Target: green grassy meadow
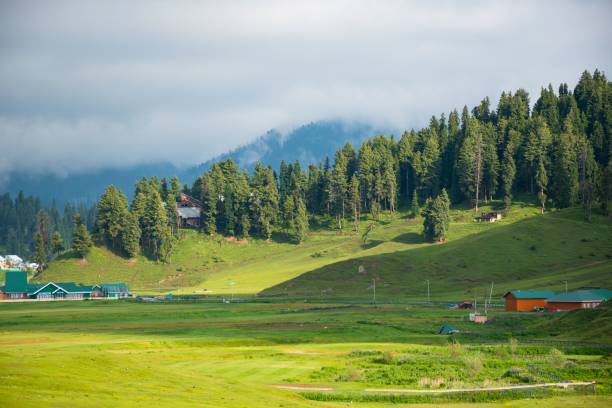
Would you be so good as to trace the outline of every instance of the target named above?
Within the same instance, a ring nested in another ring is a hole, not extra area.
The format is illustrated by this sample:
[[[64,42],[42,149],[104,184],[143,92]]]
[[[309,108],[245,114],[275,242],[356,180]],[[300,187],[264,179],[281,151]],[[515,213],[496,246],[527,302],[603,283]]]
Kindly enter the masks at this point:
[[[156,406],[167,407],[387,407],[400,405],[466,407],[575,407],[612,405],[612,310],[610,306],[567,313],[508,313],[498,306],[506,290],[535,288],[558,290],[591,287],[612,287],[612,226],[596,213],[592,223],[585,222],[579,208],[539,214],[539,208],[528,202],[517,202],[502,221],[492,224],[474,223],[472,209],[454,208],[448,241],[442,245],[423,242],[421,219],[411,219],[403,212],[383,215],[379,221],[362,220],[358,234],[314,225],[305,243],[296,246],[278,231],[270,242],[254,239],[244,242],[221,236],[209,237],[192,230],[184,230],[169,263],[156,263],[143,256],[127,260],[97,246],[84,262],[64,254],[34,280],[74,281],[83,283],[125,281],[136,294],[175,293],[174,300],[153,303],[105,300],[0,304],[0,407]],[[386,395],[365,390],[398,388],[436,390],[536,384],[562,381],[596,381],[596,389],[549,389],[538,391],[444,395]],[[489,295],[490,283],[494,283],[488,324],[478,325],[467,321],[468,312],[448,309],[445,302],[477,299],[480,305]],[[451,336],[437,334],[439,327],[448,322],[462,332]],[[370,222],[376,225],[365,245],[360,236]],[[219,301],[232,293],[236,302],[227,304]],[[429,279],[432,303],[425,303]],[[481,209],[485,212],[500,204],[495,202]],[[375,281],[377,304],[372,303]],[[323,386],[333,391],[312,390]]]
[[[467,312],[438,307],[328,303],[260,303],[238,304],[174,302],[168,303],[141,303],[133,301],[67,301],[50,303],[0,304],[0,405],[4,407],[65,406],[132,406],[136,405],[197,407],[337,407],[346,406],[377,407],[401,405],[401,401],[361,402],[352,405],[345,399],[363,397],[365,388],[391,388],[438,389],[539,383],[563,380],[598,382],[596,391],[551,391],[544,394],[530,393],[520,396],[491,396],[477,406],[541,407],[604,406],[612,403],[612,367],[610,338],[600,337],[584,342],[572,332],[560,336],[548,327],[555,327],[560,315],[530,314],[515,321],[512,314],[497,311],[490,314],[492,323],[482,326],[465,321]],[[331,387],[335,392],[321,393],[274,388],[279,385]],[[442,323],[453,324],[462,331],[451,343],[448,336],[435,334]],[[434,401],[450,407],[469,406],[467,401]]]

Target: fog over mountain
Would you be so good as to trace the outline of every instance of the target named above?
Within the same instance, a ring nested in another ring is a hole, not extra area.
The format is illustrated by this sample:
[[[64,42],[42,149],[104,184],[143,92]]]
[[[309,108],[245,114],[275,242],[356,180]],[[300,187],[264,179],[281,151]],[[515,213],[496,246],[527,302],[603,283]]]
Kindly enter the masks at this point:
[[[92,203],[98,200],[99,196],[109,184],[114,184],[131,197],[135,182],[144,176],[170,177],[177,174],[183,183],[191,184],[198,176],[215,162],[231,157],[243,168],[251,170],[257,161],[272,165],[277,170],[281,160],[292,162],[299,159],[303,164],[317,163],[320,157],[332,156],[336,150],[347,142],[357,146],[364,139],[384,131],[362,123],[348,123],[340,121],[322,121],[305,125],[285,134],[276,130],[272,130],[248,143],[198,165],[178,167],[168,162],[105,168],[96,170],[61,176],[53,174],[35,175],[20,172],[13,175],[4,189],[14,195],[20,191],[32,195],[37,195],[48,205],[53,199],[59,204],[66,202],[79,202]]]

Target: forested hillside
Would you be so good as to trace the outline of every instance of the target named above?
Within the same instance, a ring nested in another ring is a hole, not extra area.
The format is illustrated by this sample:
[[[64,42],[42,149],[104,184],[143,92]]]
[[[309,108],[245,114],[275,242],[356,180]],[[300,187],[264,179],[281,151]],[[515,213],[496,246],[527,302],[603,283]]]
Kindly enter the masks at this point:
[[[612,191],[612,167],[610,163],[612,124],[612,86],[602,72],[583,73],[573,92],[561,83],[557,94],[551,85],[542,89],[531,110],[529,94],[523,90],[502,93],[495,109],[487,97],[477,106],[432,117],[428,127],[404,132],[398,140],[382,135],[366,140],[358,149],[348,143],[336,152],[333,158],[323,157],[316,163],[281,163],[278,175],[274,174],[272,167],[258,163],[252,174],[244,173],[230,159],[216,164],[199,178],[187,192],[204,203],[202,218],[204,232],[246,236],[252,233],[268,239],[274,227],[288,231],[299,242],[302,238],[299,231],[300,209],[304,204],[309,215],[333,216],[335,228],[344,229],[346,219],[357,225],[361,214],[369,214],[376,220],[381,211],[394,211],[400,205],[418,207],[445,188],[454,203],[468,201],[477,210],[480,203],[499,197],[509,206],[514,195],[524,192],[538,198],[542,213],[548,207],[564,208],[582,204],[588,220],[595,205],[608,214]]]

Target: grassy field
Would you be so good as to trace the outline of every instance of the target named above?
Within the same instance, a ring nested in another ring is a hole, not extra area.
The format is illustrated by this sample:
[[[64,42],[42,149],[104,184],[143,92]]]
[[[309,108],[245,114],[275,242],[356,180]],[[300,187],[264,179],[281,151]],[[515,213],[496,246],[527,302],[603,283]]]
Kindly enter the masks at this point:
[[[453,210],[449,241],[443,245],[424,243],[421,236],[421,219],[410,219],[403,213],[382,215],[365,246],[361,240],[361,234],[343,233],[322,228],[313,229],[305,243],[298,245],[287,242],[280,233],[270,242],[254,239],[247,243],[221,237],[207,237],[194,231],[184,231],[169,264],[154,262],[141,256],[132,260],[124,259],[102,248],[94,248],[85,262],[66,256],[55,261],[36,280],[74,281],[88,283],[103,281],[126,281],[134,292],[146,293],[157,292],[227,294],[249,295],[260,293],[265,296],[290,296],[304,298],[368,298],[372,296],[372,279],[376,279],[378,297],[387,299],[424,298],[426,294],[425,279],[430,279],[433,299],[483,298],[488,293],[490,282],[495,281],[494,295],[497,300],[508,289],[540,287],[561,290],[567,280],[570,289],[586,286],[612,286],[612,226],[596,214],[592,223],[583,222],[581,210],[565,210],[540,216],[538,208],[532,204],[518,202],[505,219],[493,225],[473,222],[473,210],[459,208]],[[371,221],[364,220],[361,224],[362,232]]]
[[[0,407],[64,406],[122,406],[275,407],[382,407],[391,405],[389,399],[351,404],[346,398],[358,399],[366,388],[396,388],[437,389],[537,383],[562,380],[598,381],[597,393],[559,391],[543,394],[487,396],[480,406],[541,407],[603,406],[612,404],[612,344],[609,337],[599,336],[586,343],[571,330],[561,335],[553,331],[561,318],[585,321],[585,316],[536,314],[520,315],[491,312],[492,323],[481,327],[465,321],[466,312],[433,307],[397,305],[278,303],[223,304],[219,303],[138,303],[130,301],[89,301],[56,303],[0,304]],[[332,387],[336,392],[326,394],[273,388],[278,384]],[[448,336],[435,334],[442,323],[451,323],[463,331],[451,343]],[[464,401],[433,401],[451,407],[469,406],[469,398]],[[566,327],[573,326],[575,322],[565,322]],[[317,401],[322,398],[337,400]]]
[[[494,224],[475,223],[472,210],[454,208],[448,243],[439,245],[422,242],[420,219],[409,219],[404,213],[384,214],[364,245],[360,235],[314,227],[305,243],[295,246],[278,232],[271,242],[205,236],[185,230],[170,263],[157,263],[142,257],[128,260],[96,247],[84,262],[67,256],[53,262],[37,279],[81,282],[126,281],[134,293],[176,293],[174,302],[98,301],[0,304],[0,407],[67,406],[94,406],[269,407],[390,407],[409,403],[414,406],[485,407],[572,407],[612,405],[612,311],[611,306],[562,314],[534,313],[513,314],[492,308],[486,326],[467,322],[467,312],[447,309],[441,301],[484,300],[493,281],[493,303],[501,303],[501,295],[508,289],[538,288],[558,290],[594,286],[612,287],[612,226],[596,214],[592,223],[583,222],[581,210],[571,209],[541,215],[533,204],[517,203],[503,220]],[[367,388],[403,388],[429,390],[533,384],[561,381],[597,381],[596,394],[586,390],[553,390],[500,393],[463,394],[452,397],[368,394]],[[230,293],[251,303],[215,303],[215,296],[229,297]],[[436,333],[447,322],[462,332],[450,337]],[[280,386],[333,388],[333,392],[275,388]],[[426,304],[426,280],[430,281],[432,304]],[[194,294],[207,294],[197,302],[184,301]],[[373,281],[376,285],[377,304],[368,303],[373,299]],[[361,231],[373,221],[363,220]]]

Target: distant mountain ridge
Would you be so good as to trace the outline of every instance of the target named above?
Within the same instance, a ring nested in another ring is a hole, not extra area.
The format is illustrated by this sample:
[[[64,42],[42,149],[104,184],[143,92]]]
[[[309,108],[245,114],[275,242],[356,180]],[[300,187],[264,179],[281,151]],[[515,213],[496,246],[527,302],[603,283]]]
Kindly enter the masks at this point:
[[[196,166],[181,168],[167,162],[137,165],[121,168],[108,168],[61,177],[52,174],[37,176],[21,173],[15,173],[10,176],[8,183],[0,187],[0,192],[9,192],[13,196],[22,190],[25,194],[37,196],[46,204],[50,204],[54,199],[60,207],[67,202],[80,202],[93,203],[98,199],[106,186],[113,183],[131,199],[134,183],[143,176],[170,177],[177,174],[182,183],[190,184],[204,171],[211,167],[214,163],[231,157],[243,168],[251,170],[258,161],[271,165],[277,170],[281,161],[293,162],[298,159],[304,164],[321,161],[325,156],[332,156],[336,150],[348,142],[358,146],[365,139],[383,131],[364,123],[337,121],[319,121],[298,127],[284,135],[276,130],[271,130],[251,142]]]
[[[346,143],[350,143],[357,147],[365,139],[383,131],[367,124],[355,122],[350,123],[338,121],[319,121],[298,127],[285,135],[276,130],[272,130],[250,143],[218,156],[188,170],[183,173],[189,180],[193,180],[204,171],[208,169],[215,163],[231,157],[240,167],[252,170],[256,163],[260,162],[278,169],[282,160],[289,162],[300,160],[301,164],[317,163],[327,156],[331,156]]]

